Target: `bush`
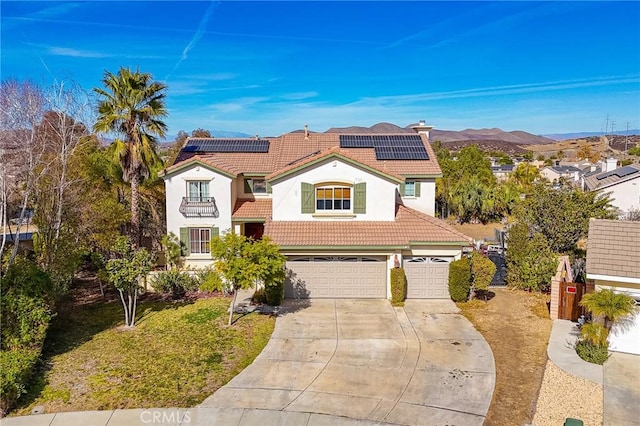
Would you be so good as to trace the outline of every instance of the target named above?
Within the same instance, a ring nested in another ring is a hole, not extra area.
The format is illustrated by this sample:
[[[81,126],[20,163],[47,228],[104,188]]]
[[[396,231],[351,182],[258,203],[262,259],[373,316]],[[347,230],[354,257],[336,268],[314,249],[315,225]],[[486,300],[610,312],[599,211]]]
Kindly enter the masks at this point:
[[[392,305],[397,306],[402,306],[406,298],[407,290],[407,281],[404,269],[402,268],[393,268],[390,275],[391,285]]]
[[[1,326],[0,341],[0,416],[5,415],[13,406],[18,398],[26,392],[25,386],[31,375],[35,364],[39,358],[46,334],[51,318],[52,284],[47,273],[43,271],[33,262],[25,259],[17,258],[15,262],[0,280],[0,322]]]
[[[265,289],[263,288],[258,288],[254,293],[252,297],[252,301],[253,303],[262,304],[267,302]]]
[[[265,283],[265,289],[266,303],[271,306],[276,306],[280,305],[284,297],[284,284],[285,280],[284,271],[281,275],[279,274],[275,277],[271,277],[270,281]]]
[[[488,257],[481,254],[480,252],[474,251],[472,255],[473,285],[476,290],[488,290],[490,284],[496,272],[497,267]]]
[[[220,274],[210,267],[205,268],[199,269],[196,272],[196,278],[198,285],[200,291],[209,292],[228,292],[228,287],[221,278]]]
[[[31,376],[34,366],[38,359],[40,353],[40,349],[15,349],[17,350],[3,351],[0,352],[0,417],[5,416],[22,394],[26,393],[25,384]]]
[[[161,272],[157,275],[151,285],[157,291],[163,293],[171,292],[174,299],[183,298],[187,291],[192,291],[198,288],[198,281],[188,273],[174,269],[169,271]]]
[[[459,260],[454,261],[450,263],[449,274],[449,289],[450,297],[456,302],[463,302],[467,300],[471,283],[470,262],[465,256]]]
[[[601,365],[607,360],[609,356],[608,347],[600,345],[594,345],[588,341],[578,341],[576,344],[576,351],[580,358],[588,362],[596,364]]]

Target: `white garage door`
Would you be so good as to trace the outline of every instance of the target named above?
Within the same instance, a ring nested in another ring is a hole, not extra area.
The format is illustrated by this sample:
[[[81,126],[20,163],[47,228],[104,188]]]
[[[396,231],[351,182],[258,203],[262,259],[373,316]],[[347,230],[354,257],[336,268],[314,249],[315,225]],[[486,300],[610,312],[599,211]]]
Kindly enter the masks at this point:
[[[407,299],[449,299],[448,280],[449,262],[454,259],[446,258],[420,257],[404,258],[403,264],[407,280]]]
[[[287,271],[287,278],[285,286],[285,297],[290,298],[386,298],[386,288],[387,264],[383,258],[365,257],[344,257],[330,256],[328,257],[307,257],[293,258],[286,263]]]
[[[614,325],[609,336],[609,350],[630,353],[640,355],[640,314],[635,314],[634,316],[623,319],[619,323]]]

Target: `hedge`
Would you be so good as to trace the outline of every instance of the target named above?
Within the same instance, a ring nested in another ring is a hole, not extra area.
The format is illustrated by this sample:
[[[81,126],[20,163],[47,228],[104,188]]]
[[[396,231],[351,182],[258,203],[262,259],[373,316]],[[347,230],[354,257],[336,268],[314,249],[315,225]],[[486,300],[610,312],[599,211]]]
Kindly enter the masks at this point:
[[[403,304],[406,298],[407,290],[407,281],[404,269],[402,268],[393,268],[390,275],[391,283],[392,304],[395,306]]]
[[[471,283],[471,275],[469,258],[464,257],[450,263],[449,272],[449,289],[450,297],[456,302],[462,302],[467,301]]]

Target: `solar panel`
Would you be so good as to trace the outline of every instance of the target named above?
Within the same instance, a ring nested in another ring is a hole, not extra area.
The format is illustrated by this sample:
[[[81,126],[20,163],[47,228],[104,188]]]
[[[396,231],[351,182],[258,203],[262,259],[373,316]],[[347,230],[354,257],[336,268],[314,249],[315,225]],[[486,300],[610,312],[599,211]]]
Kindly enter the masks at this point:
[[[210,139],[200,138],[198,139],[189,139],[183,149],[186,152],[209,152],[213,153],[217,152],[222,153],[238,152],[249,153],[265,153],[269,151],[269,140],[253,139]]]
[[[597,180],[602,180],[612,176],[616,176],[622,178],[632,174],[638,173],[640,172],[637,168],[629,166],[625,166],[620,168],[607,172],[596,177]]]
[[[376,146],[375,148],[376,160],[428,160],[429,158],[428,154],[424,146]]]
[[[373,148],[377,146],[422,146],[423,142],[419,134],[393,135],[380,135],[372,134],[370,135],[340,135],[339,138],[341,148]]]

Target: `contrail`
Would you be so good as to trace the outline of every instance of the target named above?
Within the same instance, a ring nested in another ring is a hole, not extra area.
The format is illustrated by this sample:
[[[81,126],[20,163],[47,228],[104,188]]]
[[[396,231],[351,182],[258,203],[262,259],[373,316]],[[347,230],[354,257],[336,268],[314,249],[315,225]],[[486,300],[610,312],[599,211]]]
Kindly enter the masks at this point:
[[[181,64],[183,62],[187,59],[189,51],[198,43],[206,31],[207,24],[216,6],[221,2],[217,1],[212,1],[209,6],[207,10],[201,20],[195,34],[187,45],[184,49],[181,57],[176,64],[171,72],[165,77],[165,81],[168,81],[170,76],[174,73]]]

